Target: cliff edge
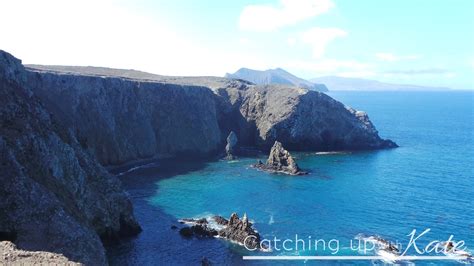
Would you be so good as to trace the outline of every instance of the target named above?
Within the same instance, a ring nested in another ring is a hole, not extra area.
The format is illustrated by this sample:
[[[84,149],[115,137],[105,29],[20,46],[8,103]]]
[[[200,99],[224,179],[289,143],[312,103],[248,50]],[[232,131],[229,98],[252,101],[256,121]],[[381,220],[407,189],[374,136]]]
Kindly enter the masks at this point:
[[[20,249],[31,250],[41,250],[64,254],[68,258],[85,264],[98,265],[106,264],[105,252],[100,239],[107,241],[138,233],[140,228],[134,217],[131,203],[118,180],[112,176],[95,160],[94,156],[83,150],[75,137],[75,133],[53,117],[36,96],[27,82],[27,74],[21,62],[6,52],[0,51],[0,184],[0,240],[13,241]]]
[[[214,77],[168,77],[148,74],[144,80],[142,72],[85,67],[69,67],[32,65],[27,68],[28,83],[49,110],[75,132],[83,148],[92,152],[103,165],[115,165],[137,159],[156,157],[207,157],[224,150],[227,136],[234,130],[241,145],[254,147],[267,152],[277,140],[290,150],[328,151],[337,150],[359,150],[393,148],[397,145],[389,140],[382,139],[366,114],[347,107],[323,93],[301,88],[278,85],[254,85],[245,81]]]

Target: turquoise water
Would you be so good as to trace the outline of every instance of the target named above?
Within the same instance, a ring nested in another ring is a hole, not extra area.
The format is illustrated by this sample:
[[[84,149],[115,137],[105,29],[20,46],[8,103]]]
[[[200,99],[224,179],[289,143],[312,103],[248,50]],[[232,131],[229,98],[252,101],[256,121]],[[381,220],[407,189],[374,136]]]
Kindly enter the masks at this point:
[[[431,231],[417,242],[424,245],[433,240],[446,240],[452,234],[455,240],[464,240],[469,250],[474,250],[474,93],[468,92],[331,92],[331,96],[357,109],[366,111],[382,136],[398,143],[400,148],[380,151],[324,155],[309,153],[295,153],[299,166],[311,174],[304,176],[287,176],[264,173],[249,167],[257,158],[242,158],[238,161],[194,162],[160,162],[126,174],[121,177],[134,202],[136,215],[145,230],[137,237],[107,249],[111,264],[153,264],[198,265],[203,255],[216,264],[251,264],[266,265],[275,262],[262,262],[242,261],[242,255],[331,255],[330,247],[301,251],[275,251],[268,253],[249,252],[243,248],[218,239],[184,239],[171,227],[179,218],[198,217],[217,214],[228,216],[233,212],[248,214],[263,238],[295,239],[296,233],[299,239],[324,239],[327,245],[330,239],[337,239],[339,243],[337,255],[359,255],[350,249],[350,240],[359,234],[378,234],[389,240],[406,244],[413,229],[420,233],[429,227]],[[295,261],[287,264],[354,264],[367,265],[367,261],[355,262],[329,261],[325,262]],[[459,264],[454,261],[417,261],[416,265]]]

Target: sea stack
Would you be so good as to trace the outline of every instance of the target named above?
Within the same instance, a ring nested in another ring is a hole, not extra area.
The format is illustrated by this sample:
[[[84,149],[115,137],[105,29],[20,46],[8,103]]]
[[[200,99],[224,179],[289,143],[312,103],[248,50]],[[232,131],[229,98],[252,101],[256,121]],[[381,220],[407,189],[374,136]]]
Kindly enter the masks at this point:
[[[299,167],[294,159],[288,151],[284,149],[281,143],[276,141],[271,149],[270,154],[265,164],[260,161],[253,166],[259,169],[270,172],[278,173],[282,173],[290,175],[302,175],[307,174],[307,172],[301,171]]]
[[[236,159],[235,153],[236,153],[237,144],[238,140],[236,134],[232,131],[231,131],[228,136],[227,139],[227,143],[225,148],[226,154],[225,160],[232,160]]]

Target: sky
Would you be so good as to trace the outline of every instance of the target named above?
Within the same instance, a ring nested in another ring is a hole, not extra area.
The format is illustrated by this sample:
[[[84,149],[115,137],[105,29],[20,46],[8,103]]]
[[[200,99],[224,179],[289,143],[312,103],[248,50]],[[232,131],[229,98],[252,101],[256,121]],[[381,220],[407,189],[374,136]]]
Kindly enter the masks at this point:
[[[0,0],[0,48],[23,60],[27,64],[68,65],[89,65],[140,70],[163,75],[222,76],[244,67],[262,70],[280,67],[305,79],[330,75],[373,79],[386,82],[433,86],[444,86],[456,89],[474,89],[474,0],[388,0],[384,1],[364,0],[261,0],[257,1],[239,0],[230,1],[214,0],[134,0],[83,0],[79,1],[57,0]]]

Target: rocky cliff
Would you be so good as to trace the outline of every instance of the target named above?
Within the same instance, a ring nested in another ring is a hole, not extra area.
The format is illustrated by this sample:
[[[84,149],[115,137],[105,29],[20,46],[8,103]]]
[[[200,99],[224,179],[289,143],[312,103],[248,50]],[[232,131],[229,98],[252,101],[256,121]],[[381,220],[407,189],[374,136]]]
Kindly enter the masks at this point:
[[[256,146],[266,151],[270,149],[274,142],[278,140],[289,150],[327,151],[342,150],[361,150],[391,148],[398,147],[394,142],[380,138],[377,131],[369,119],[366,113],[347,107],[323,93],[304,89],[272,85],[265,86],[247,86],[243,89],[236,87],[229,87],[215,90],[219,97],[221,109],[220,115],[221,127],[228,131],[233,130],[238,136],[239,142],[244,145]]]
[[[28,82],[28,75],[20,61],[6,52],[0,51],[0,214],[0,240],[12,240],[19,248],[29,250],[44,250],[62,254],[75,261],[93,265],[107,264],[101,240],[111,240],[124,236],[136,234],[140,229],[134,217],[131,203],[118,180],[112,176],[95,160],[94,156],[84,150],[76,137],[76,133],[65,125],[48,111],[36,96]]]
[[[147,158],[157,155],[162,156],[188,156],[209,154],[215,151],[221,140],[220,130],[217,123],[213,92],[207,88],[160,82],[147,82],[120,78],[89,76],[48,72],[29,72],[28,82],[47,107],[76,133],[82,146],[95,154],[101,163],[108,165],[123,163],[134,159]]]
[[[149,76],[145,80],[140,72],[85,67],[65,68],[34,65],[28,68],[28,82],[47,108],[76,133],[82,146],[96,155],[100,162],[105,165],[118,164],[132,160],[151,157],[206,156],[224,150],[226,136],[233,130],[243,146],[253,146],[268,152],[276,139],[291,150],[312,150],[316,151],[377,149],[396,147],[393,142],[381,139],[366,114],[347,107],[323,93],[300,88],[275,85],[258,86],[242,81],[211,77],[179,77]],[[116,78],[110,75],[118,72]]]

